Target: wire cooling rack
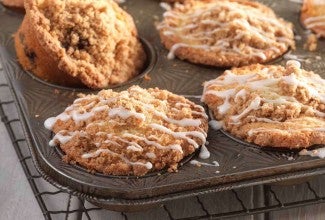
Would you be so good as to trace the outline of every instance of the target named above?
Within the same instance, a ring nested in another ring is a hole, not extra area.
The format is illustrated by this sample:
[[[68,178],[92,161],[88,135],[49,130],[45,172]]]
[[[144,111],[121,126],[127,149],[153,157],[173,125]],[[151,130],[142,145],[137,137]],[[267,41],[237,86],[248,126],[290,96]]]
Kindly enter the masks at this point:
[[[321,203],[325,202],[325,190],[321,183],[325,178],[323,175],[313,180],[305,181],[301,184],[297,186],[276,186],[262,185],[236,190],[230,190],[225,192],[221,192],[175,201],[168,202],[165,204],[147,211],[132,213],[115,212],[106,210],[93,205],[82,198],[72,195],[47,183],[38,173],[33,164],[31,156],[27,146],[26,140],[27,136],[22,133],[21,122],[18,116],[16,106],[10,92],[10,88],[5,80],[2,67],[0,65],[0,117],[7,130],[24,172],[33,192],[45,219],[136,219],[170,219],[174,220],[189,219],[213,219],[237,217],[241,219],[245,216],[248,218],[254,215],[254,219],[273,219],[272,211],[276,211]]]

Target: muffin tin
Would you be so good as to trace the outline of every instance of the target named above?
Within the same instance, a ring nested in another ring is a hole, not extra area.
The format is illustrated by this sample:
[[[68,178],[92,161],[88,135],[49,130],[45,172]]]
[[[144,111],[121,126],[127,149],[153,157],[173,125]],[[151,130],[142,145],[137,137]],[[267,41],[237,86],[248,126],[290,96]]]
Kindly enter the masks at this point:
[[[305,156],[301,157],[295,152],[270,150],[252,146],[248,146],[240,140],[230,137],[222,132],[210,129],[208,135],[209,148],[212,157],[201,162],[210,163],[217,161],[221,166],[207,166],[197,167],[185,161],[177,173],[162,172],[142,177],[116,177],[90,174],[83,169],[64,163],[56,148],[47,146],[52,134],[43,125],[44,119],[61,113],[76,97],[77,93],[82,92],[87,94],[97,92],[91,90],[62,87],[43,82],[22,70],[16,59],[12,35],[17,29],[24,15],[7,9],[0,6],[0,54],[5,72],[15,98],[18,107],[35,165],[44,178],[56,186],[73,194],[84,197],[92,203],[114,210],[134,211],[170,200],[189,196],[259,184],[315,175],[325,173],[325,160]],[[139,35],[147,42],[147,52],[149,56],[148,67],[146,71],[147,78],[143,74],[124,84],[114,88],[117,92],[123,90],[132,85],[139,85],[145,88],[158,87],[186,97],[199,104],[203,82],[215,78],[225,70],[212,67],[197,65],[176,59],[171,61],[166,58],[168,51],[162,46],[153,21],[160,17],[163,12],[159,5],[159,1],[147,0],[136,1],[128,0],[122,6],[133,16],[139,31]],[[300,5],[289,0],[281,1],[262,1],[273,8],[278,15],[295,24],[295,33],[303,38],[296,42],[298,50],[289,52],[298,56],[295,57],[303,60],[302,65],[306,70],[313,70],[325,79],[325,44],[324,40],[319,41],[318,50],[314,52],[308,52],[303,49],[303,44],[307,36],[306,31],[299,23],[299,15]],[[271,63],[284,64],[289,54]],[[293,160],[287,158],[293,155]]]

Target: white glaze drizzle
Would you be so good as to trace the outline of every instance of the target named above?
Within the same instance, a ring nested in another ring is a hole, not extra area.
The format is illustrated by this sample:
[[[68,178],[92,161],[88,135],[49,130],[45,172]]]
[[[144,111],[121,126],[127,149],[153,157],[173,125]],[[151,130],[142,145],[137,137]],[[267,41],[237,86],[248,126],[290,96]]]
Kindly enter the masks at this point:
[[[58,120],[65,121],[69,120],[71,116],[68,115],[64,112],[55,117],[51,117],[45,120],[44,125],[45,128],[49,130],[52,130],[54,125]]]
[[[308,29],[310,29],[316,27],[325,27],[325,15],[319,15],[321,16],[308,17],[308,18],[304,20],[304,23]],[[325,3],[324,4],[325,6]]]
[[[155,154],[151,152],[148,152],[147,151],[146,156],[151,159],[155,159],[156,157],[156,155]]]
[[[96,102],[94,101],[95,97],[91,96],[89,97],[84,97],[76,99],[71,106],[67,107],[64,112],[55,117],[51,117],[45,120],[44,125],[44,127],[48,129],[48,130],[52,130],[55,123],[59,120],[65,122],[63,121],[67,121],[70,119],[74,120],[75,123],[79,123],[83,121],[87,120],[92,117],[98,112],[107,110],[108,108],[107,104],[111,102],[115,101],[115,98],[103,99],[101,96],[99,99],[99,103],[104,105],[100,106],[92,107],[94,106]],[[80,103],[84,101],[91,101],[85,106],[80,106]],[[90,111],[86,111],[86,109],[89,109],[90,107]]]
[[[262,118],[254,116],[248,116],[247,118],[251,119],[251,121],[255,122],[255,121],[259,122],[274,123],[281,123],[281,122],[269,119],[270,118]]]
[[[107,149],[102,148],[90,153],[86,153],[82,155],[82,158],[86,159],[98,157],[100,154],[105,152],[118,157],[124,161],[127,164],[134,166],[134,165],[138,165],[146,167],[146,169],[151,170],[153,166],[152,163],[148,162],[144,163],[140,162],[132,162],[123,156],[112,151],[108,149]]]
[[[137,151],[143,151],[143,149],[138,143],[131,141],[128,140],[117,136],[113,136],[112,134],[107,134],[108,140],[112,140],[110,139],[114,138],[122,142],[127,144],[128,145],[127,148],[128,150]]]
[[[261,102],[261,98],[260,97],[256,97],[249,105],[248,107],[244,109],[241,113],[237,115],[231,116],[232,121],[235,123],[239,122],[239,120],[251,111],[254,110],[258,110],[260,107]]]
[[[209,124],[212,129],[216,130],[220,130],[223,126],[223,121],[220,121],[212,120],[208,122],[210,123]]]
[[[64,130],[63,130],[55,134],[55,135],[49,143],[50,144],[48,145],[53,147],[57,145],[57,143],[61,144],[65,144],[71,140],[74,136],[78,134],[82,136],[83,136],[87,135],[82,131],[75,131],[71,132]]]
[[[129,145],[128,147],[127,145],[127,150],[139,152],[142,152],[143,150],[142,146],[141,148],[139,148],[134,145]]]
[[[201,125],[201,120],[199,119],[188,119],[186,118],[178,120],[171,118],[167,117],[166,114],[160,112],[156,110],[152,109],[153,113],[157,116],[162,118],[164,120],[170,123],[179,125],[180,126],[185,127],[189,126],[193,126],[197,127]]]
[[[204,145],[202,145],[200,150],[199,157],[199,158],[204,159],[208,159],[210,157],[210,153],[206,146]]]
[[[115,117],[117,116],[123,118],[121,119],[126,119],[130,117],[134,117],[143,121],[145,120],[145,115],[141,113],[131,111],[126,109],[122,107],[116,107],[118,108],[113,108],[109,110],[109,117]]]
[[[159,4],[161,8],[162,8],[167,11],[171,10],[171,5],[165,2],[160,2],[160,4]]]
[[[110,140],[107,140],[103,141],[103,143],[108,144],[116,145],[120,147],[121,147],[121,145],[115,141]],[[106,133],[105,132],[105,134],[106,134]]]
[[[201,120],[199,119],[193,119],[189,118],[177,119],[171,118],[166,115],[166,113],[161,112],[155,109],[152,105],[148,103],[143,103],[145,102],[135,99],[131,98],[133,102],[139,103],[139,104],[147,110],[152,112],[155,115],[170,123],[176,124],[183,127],[192,126],[193,126],[197,127],[201,125]],[[201,110],[201,112],[192,110],[192,114],[196,115],[200,115],[206,118],[208,118],[203,107],[199,105],[195,105],[194,108],[197,108]],[[175,107],[187,107],[189,108],[192,107],[188,104],[181,103],[177,103],[176,102]],[[160,104],[164,106],[166,100],[162,101],[156,101]],[[171,109],[177,112],[181,112],[181,110],[176,108]]]
[[[213,95],[213,92],[211,90],[207,92],[207,88],[211,86],[212,85],[223,85],[238,84],[240,85],[245,84],[249,81],[253,80],[257,75],[258,74],[251,74],[237,75],[233,73],[229,70],[226,70],[223,76],[206,82],[204,84],[203,95],[201,99],[202,103],[203,101],[204,103],[206,94],[211,91]],[[215,93],[214,93],[215,96],[217,94]]]
[[[237,93],[235,96],[234,101],[237,102],[238,102],[240,98],[245,98],[247,93],[248,92],[244,89],[242,89],[238,92]]]
[[[310,150],[304,149],[299,152],[299,155],[304,156],[318,157],[323,159],[324,157],[325,159],[325,147],[321,148],[315,149],[314,150]]]
[[[219,167],[220,165],[217,161],[213,161],[210,165],[210,163],[201,162],[197,160],[192,160],[191,159],[190,164],[198,166],[203,166],[201,165],[208,166]]]
[[[231,106],[230,102],[230,98],[235,94],[236,90],[234,89],[228,89],[230,90],[216,91],[211,90],[206,92],[206,94],[211,94],[218,97],[223,98],[224,101],[222,105],[218,106],[218,110],[221,115],[223,115],[229,110]]]
[[[131,141],[128,140],[117,136],[113,134],[111,134],[104,132],[97,132],[96,135],[103,135],[107,137],[109,139],[104,140],[103,143],[107,144],[111,144],[116,145],[120,147],[122,147],[123,146],[114,140],[116,140],[128,145],[127,146],[126,149],[131,151],[142,152],[143,150],[143,149],[138,143]]]
[[[175,132],[166,127],[165,126],[153,123],[153,124],[148,125],[152,128],[163,132],[171,135],[175,137],[176,138],[180,138],[185,140],[195,148],[199,148],[199,144],[194,140],[188,137],[188,135],[193,136],[198,138],[203,142],[201,143],[205,144],[206,138],[206,134],[205,134],[201,132],[195,131],[179,132]]]
[[[148,140],[147,138],[142,137],[128,133],[123,134],[124,137],[127,137],[137,139],[143,141],[147,144],[155,147],[159,149],[163,149],[176,150],[181,152],[182,154],[183,152],[182,147],[180,145],[176,145],[175,143],[175,145],[163,146],[157,142],[155,141]]]

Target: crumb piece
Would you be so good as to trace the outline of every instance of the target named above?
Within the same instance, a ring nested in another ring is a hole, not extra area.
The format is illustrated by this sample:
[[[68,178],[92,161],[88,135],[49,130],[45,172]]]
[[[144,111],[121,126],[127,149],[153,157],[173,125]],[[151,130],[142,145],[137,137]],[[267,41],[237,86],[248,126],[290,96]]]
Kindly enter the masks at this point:
[[[86,94],[80,93],[78,93],[77,96],[78,98],[82,98],[86,96]]]
[[[58,89],[54,89],[54,94],[59,94],[60,92]]]
[[[63,162],[68,163],[69,163],[70,160],[68,156],[66,155],[65,154],[62,158]]]
[[[304,45],[304,49],[308,50],[309,51],[315,51],[317,49],[317,45],[318,41],[317,36],[314,34],[309,34],[306,42]]]
[[[151,80],[151,77],[147,74],[144,75],[144,80],[149,81]]]
[[[41,115],[37,114],[36,113],[35,118],[37,118]]]

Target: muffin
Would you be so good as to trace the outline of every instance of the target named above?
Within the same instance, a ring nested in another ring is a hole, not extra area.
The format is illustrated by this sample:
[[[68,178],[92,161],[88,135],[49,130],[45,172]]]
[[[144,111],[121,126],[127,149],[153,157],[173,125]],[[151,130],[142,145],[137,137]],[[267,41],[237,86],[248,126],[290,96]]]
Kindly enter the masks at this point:
[[[1,0],[0,2],[4,5],[8,7],[10,7],[22,9],[24,8],[24,0]]]
[[[183,4],[175,4],[171,10],[167,10],[163,15],[163,21],[157,25],[162,43],[169,51],[168,58],[172,59],[176,56],[181,59],[187,60],[193,63],[223,67],[247,65],[254,63],[266,63],[284,54],[290,47],[295,48],[294,36],[291,23],[287,22],[276,16],[271,9],[259,3],[250,1],[240,0],[204,0],[200,1],[192,0],[185,0]]]
[[[320,37],[325,37],[325,1],[319,0],[304,0],[303,3],[301,10],[301,14],[300,18],[303,25],[314,32]]]
[[[50,142],[51,147],[57,145],[65,152],[64,160],[68,162],[77,163],[89,170],[114,175],[131,175],[142,176],[149,172],[161,170],[165,168],[172,172],[177,171],[178,164],[185,157],[193,153],[206,142],[208,125],[207,116],[203,108],[191,102],[185,98],[157,88],[149,89],[143,89],[137,86],[132,86],[127,91],[115,92],[111,90],[102,90],[96,95],[84,95],[77,99],[58,116],[47,119],[44,124],[46,128],[54,132],[53,138]]]
[[[175,2],[181,3],[185,2],[183,1],[185,0],[163,0],[163,2],[172,3],[177,3]]]
[[[64,1],[56,0],[25,0],[26,15],[22,24],[15,36],[15,45],[19,61],[25,70],[30,71],[43,80],[53,83],[69,86],[74,86],[85,85],[91,88],[101,88],[122,83],[136,76],[142,69],[146,60],[146,55],[137,35],[137,31],[132,18],[124,11],[113,0],[68,0]]]
[[[316,144],[325,144],[325,80],[311,71],[307,71],[300,68],[300,63],[296,61],[288,61],[285,67],[274,65],[267,65],[255,64],[248,66],[225,71],[220,77],[204,83],[204,90],[202,100],[207,104],[215,119],[210,124],[215,126],[219,125],[236,137],[261,146],[291,148],[307,148]]]

